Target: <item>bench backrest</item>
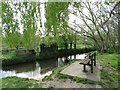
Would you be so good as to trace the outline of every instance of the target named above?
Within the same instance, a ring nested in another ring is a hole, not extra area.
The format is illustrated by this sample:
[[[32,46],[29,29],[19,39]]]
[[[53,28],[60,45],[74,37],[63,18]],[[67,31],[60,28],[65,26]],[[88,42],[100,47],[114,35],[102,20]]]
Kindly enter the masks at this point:
[[[88,58],[89,56],[89,59],[94,60],[96,59],[96,51],[88,53],[88,55],[84,58]]]

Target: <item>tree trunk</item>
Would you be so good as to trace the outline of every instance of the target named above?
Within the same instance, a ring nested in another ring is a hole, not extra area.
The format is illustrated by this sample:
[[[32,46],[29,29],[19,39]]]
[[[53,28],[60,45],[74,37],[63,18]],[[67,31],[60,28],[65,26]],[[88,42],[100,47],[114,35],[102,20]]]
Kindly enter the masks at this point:
[[[72,49],[72,43],[70,43],[70,49]]]
[[[64,44],[65,46],[66,51],[68,48],[68,44],[67,43]]]
[[[76,49],[76,44],[74,44],[74,49]]]

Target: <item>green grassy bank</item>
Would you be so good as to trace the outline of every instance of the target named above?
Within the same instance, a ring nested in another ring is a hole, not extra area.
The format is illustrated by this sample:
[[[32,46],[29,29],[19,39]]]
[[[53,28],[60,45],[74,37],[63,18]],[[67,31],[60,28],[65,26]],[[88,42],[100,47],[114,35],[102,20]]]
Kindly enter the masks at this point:
[[[21,78],[14,76],[10,77],[2,78],[2,89],[6,89],[4,90],[11,88],[16,88],[20,89],[19,88],[27,90],[25,89],[29,88],[42,88],[42,86],[41,86],[39,81],[31,79],[25,78]]]
[[[120,84],[119,80],[118,65],[118,59],[119,61],[118,56],[120,56],[116,53],[108,54],[110,53],[98,53],[97,56],[97,60],[99,60],[99,63],[102,67],[101,73],[101,77],[102,87],[105,88],[120,88],[120,86],[118,85],[118,81]]]
[[[24,63],[28,62],[35,61],[35,56],[33,55],[26,55],[16,56],[16,55],[15,51],[13,51],[11,52],[6,54],[2,54],[0,58],[1,61],[2,59],[2,64],[3,66],[7,65],[11,65],[15,64]]]

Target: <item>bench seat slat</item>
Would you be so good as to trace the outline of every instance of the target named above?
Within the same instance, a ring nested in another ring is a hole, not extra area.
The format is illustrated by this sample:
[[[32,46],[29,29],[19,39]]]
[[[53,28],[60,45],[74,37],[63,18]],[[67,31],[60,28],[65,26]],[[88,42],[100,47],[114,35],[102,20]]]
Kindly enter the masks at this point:
[[[86,64],[91,60],[88,58],[83,59],[85,60],[80,61],[79,65],[80,64]]]

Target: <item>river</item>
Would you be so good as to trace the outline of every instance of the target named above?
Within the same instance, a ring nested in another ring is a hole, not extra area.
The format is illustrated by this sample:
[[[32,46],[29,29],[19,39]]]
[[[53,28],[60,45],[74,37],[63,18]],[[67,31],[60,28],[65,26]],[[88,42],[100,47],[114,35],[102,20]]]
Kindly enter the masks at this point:
[[[34,62],[27,63],[14,65],[10,66],[5,66],[1,68],[3,69],[0,69],[0,78],[6,77],[9,76],[16,76],[24,78],[28,78],[32,79],[41,80],[46,76],[50,75],[55,67],[59,67],[65,65],[69,60],[73,60],[73,59],[75,60],[84,59],[85,55],[86,54],[76,54],[78,55],[73,55],[71,56],[58,58],[54,59],[42,60]]]

